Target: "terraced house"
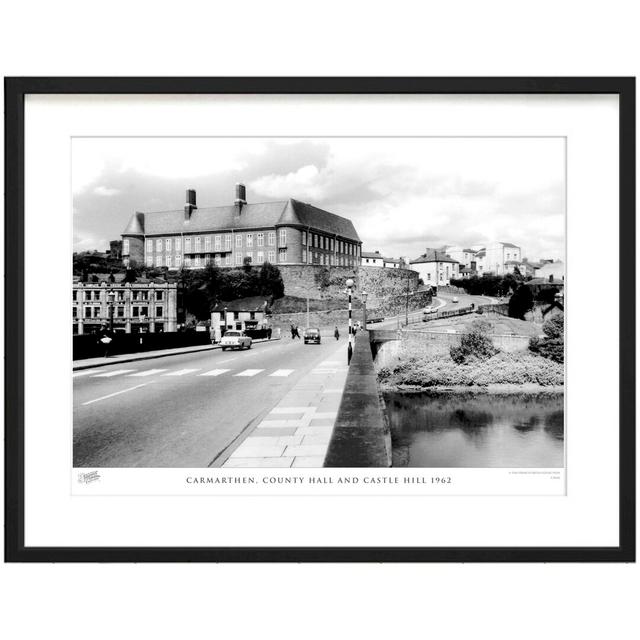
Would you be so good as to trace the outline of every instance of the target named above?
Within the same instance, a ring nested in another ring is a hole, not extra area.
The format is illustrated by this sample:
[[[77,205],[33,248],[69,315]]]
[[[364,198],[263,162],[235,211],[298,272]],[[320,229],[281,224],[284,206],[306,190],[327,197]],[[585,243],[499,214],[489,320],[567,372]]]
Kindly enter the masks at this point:
[[[122,247],[123,263],[175,269],[186,268],[202,268],[208,264],[215,264],[221,267],[241,267],[246,260],[258,265],[267,262],[274,264],[307,264],[343,266],[355,266],[360,264],[362,244],[351,220],[291,198],[277,202],[248,203],[246,199],[246,187],[237,183],[234,204],[199,208],[196,203],[196,191],[189,188],[186,193],[186,203],[182,209],[166,211],[134,213],[122,235]]]

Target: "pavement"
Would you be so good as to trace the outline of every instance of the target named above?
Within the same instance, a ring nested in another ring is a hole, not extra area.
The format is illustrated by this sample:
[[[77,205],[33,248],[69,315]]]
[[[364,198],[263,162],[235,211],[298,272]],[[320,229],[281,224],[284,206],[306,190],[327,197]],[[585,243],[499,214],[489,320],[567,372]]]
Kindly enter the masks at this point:
[[[308,375],[297,382],[234,451],[222,466],[227,467],[322,467],[327,452],[343,393],[348,370],[344,341],[328,358],[323,360],[310,370]]]
[[[206,344],[189,347],[181,347],[173,349],[168,349],[113,355],[106,357],[87,358],[73,361],[73,371],[105,366],[118,363],[126,363],[188,353],[194,353],[202,351],[210,351],[216,349],[221,349],[220,345]],[[267,339],[260,339],[252,341],[254,344],[267,341]],[[274,337],[272,340],[277,340],[282,339]]]
[[[74,435],[73,457],[75,467],[180,467],[239,466],[321,466],[340,401],[346,370],[347,339],[344,335],[337,343],[332,336],[325,336],[321,345],[304,345],[302,340],[286,338],[254,344],[251,350],[223,352],[218,348],[154,357],[153,361],[111,362],[107,365],[77,370],[73,373]]]

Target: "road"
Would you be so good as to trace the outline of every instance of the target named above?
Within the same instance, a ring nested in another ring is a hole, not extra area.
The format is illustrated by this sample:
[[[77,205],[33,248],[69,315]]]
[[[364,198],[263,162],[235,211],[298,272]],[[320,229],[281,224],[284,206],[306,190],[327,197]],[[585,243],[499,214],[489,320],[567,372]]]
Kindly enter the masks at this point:
[[[251,350],[237,351],[211,350],[74,372],[74,467],[207,467],[224,459],[293,386],[320,362],[335,353],[346,358],[347,340],[343,336],[338,343],[328,335],[321,345],[304,345],[301,340],[284,339],[254,344]]]
[[[432,308],[438,311],[451,310],[462,307],[468,306],[473,303],[477,306],[481,304],[488,304],[493,302],[497,302],[497,299],[486,296],[477,296],[465,294],[458,294],[440,293],[438,297],[434,297],[432,303]],[[404,326],[406,319],[406,314],[402,313],[400,315],[386,318],[381,323],[372,323],[369,328],[374,329],[391,329]],[[410,324],[422,320],[422,310],[414,312],[409,312],[408,316]],[[457,303],[452,302],[454,297],[458,299]]]

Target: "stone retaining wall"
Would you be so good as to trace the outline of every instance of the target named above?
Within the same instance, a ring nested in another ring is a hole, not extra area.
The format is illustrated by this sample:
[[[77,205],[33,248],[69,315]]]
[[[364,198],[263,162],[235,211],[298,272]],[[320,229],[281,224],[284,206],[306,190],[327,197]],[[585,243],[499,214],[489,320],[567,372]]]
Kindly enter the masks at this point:
[[[333,299],[344,299],[347,278],[355,281],[354,296],[359,299],[361,291],[366,291],[368,295],[367,307],[371,309],[383,309],[392,300],[405,300],[407,291],[412,294],[418,290],[418,272],[407,269],[395,269],[375,267],[346,267],[315,265],[278,265],[285,287],[286,295],[316,300]]]

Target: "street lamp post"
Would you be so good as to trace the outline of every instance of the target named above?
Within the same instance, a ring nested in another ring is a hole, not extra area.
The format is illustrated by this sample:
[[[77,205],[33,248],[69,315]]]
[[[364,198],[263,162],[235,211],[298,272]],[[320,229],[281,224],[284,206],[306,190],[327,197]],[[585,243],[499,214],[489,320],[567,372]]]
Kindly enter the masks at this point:
[[[228,326],[227,315],[227,308],[225,305],[224,310],[224,331],[226,332]]]
[[[348,297],[348,364],[350,364],[353,352],[353,337],[352,314],[352,291],[354,283],[353,279],[349,278],[346,282]]]
[[[112,290],[110,290],[107,295],[109,310],[109,328],[110,334],[113,334],[114,326],[114,312],[115,292]]]
[[[363,329],[366,330],[367,328],[367,309],[366,305],[368,293],[364,291],[363,291],[361,295],[362,299],[363,309]]]
[[[405,316],[405,326],[408,326],[409,323],[408,318],[409,296],[410,291],[409,286],[410,286],[410,282],[409,271],[407,274],[407,284],[406,295]]]

